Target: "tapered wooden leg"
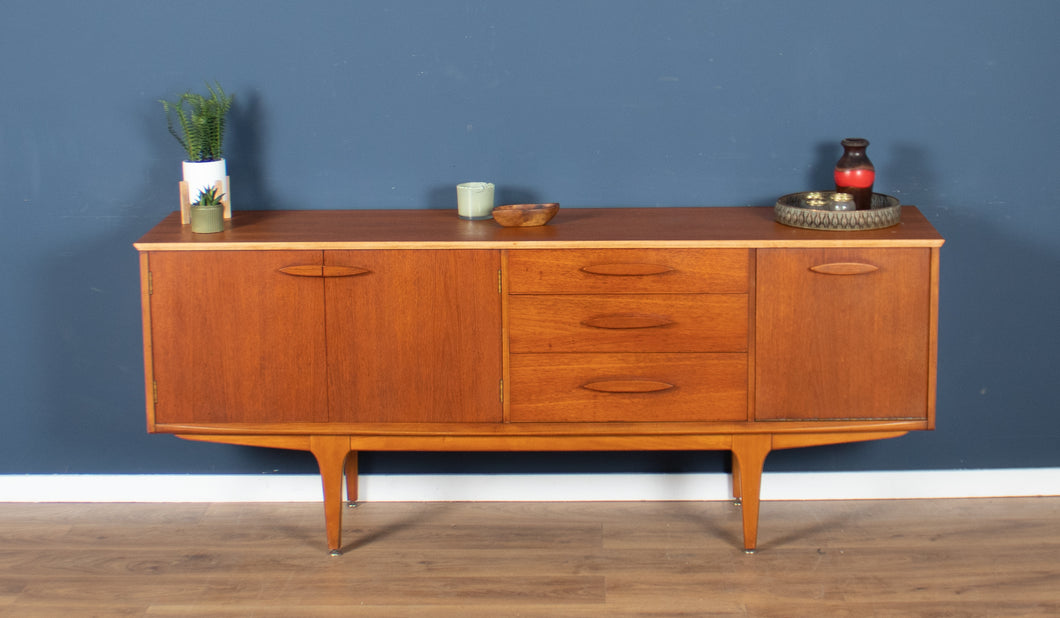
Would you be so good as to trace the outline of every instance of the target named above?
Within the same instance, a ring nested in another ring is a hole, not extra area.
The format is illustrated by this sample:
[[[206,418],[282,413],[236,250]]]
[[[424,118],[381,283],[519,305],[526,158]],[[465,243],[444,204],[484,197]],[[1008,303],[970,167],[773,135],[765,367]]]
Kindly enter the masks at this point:
[[[347,455],[350,451],[350,442],[348,436],[311,436],[310,441],[310,449],[318,463],[322,480],[327,542],[331,555],[341,555],[342,501],[342,483]]]
[[[771,449],[772,437],[767,434],[738,434],[733,436],[732,450],[734,461],[734,470],[738,470],[739,488],[742,505],[744,547],[746,553],[754,553],[756,548],[761,482],[764,461]]]
[[[738,506],[741,505],[742,500],[741,489],[741,480],[739,463],[739,459],[733,453],[732,460],[732,480],[732,493],[734,500],[734,504]]]
[[[358,483],[358,452],[352,451],[346,455],[345,464],[345,473],[347,493],[347,499],[348,507],[355,507],[358,499],[359,490]]]

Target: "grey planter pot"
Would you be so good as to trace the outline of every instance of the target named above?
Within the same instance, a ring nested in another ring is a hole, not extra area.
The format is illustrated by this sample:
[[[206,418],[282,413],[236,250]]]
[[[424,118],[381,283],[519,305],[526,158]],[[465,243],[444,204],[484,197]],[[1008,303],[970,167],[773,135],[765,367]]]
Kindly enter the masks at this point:
[[[191,226],[192,233],[215,233],[223,231],[224,227],[223,216],[223,206],[193,206],[190,208]]]

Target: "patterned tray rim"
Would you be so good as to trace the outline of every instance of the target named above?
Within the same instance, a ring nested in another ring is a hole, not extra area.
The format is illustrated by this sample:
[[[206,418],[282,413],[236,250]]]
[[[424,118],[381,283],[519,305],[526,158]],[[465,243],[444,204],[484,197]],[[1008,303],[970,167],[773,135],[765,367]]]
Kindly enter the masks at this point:
[[[817,193],[827,195],[835,192],[819,191],[808,191],[784,195],[777,200],[775,207],[775,220],[779,223],[793,227],[830,231],[856,231],[878,229],[894,226],[900,222],[901,206],[899,199],[889,195],[874,193],[872,210],[848,211],[834,211],[809,208],[793,205],[810,193]],[[884,205],[878,206],[881,201]]]

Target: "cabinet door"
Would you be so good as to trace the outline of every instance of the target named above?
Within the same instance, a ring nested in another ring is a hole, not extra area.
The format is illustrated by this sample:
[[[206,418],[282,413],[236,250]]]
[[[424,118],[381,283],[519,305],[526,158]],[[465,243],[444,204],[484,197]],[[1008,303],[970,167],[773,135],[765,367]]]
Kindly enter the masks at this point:
[[[756,345],[756,419],[761,420],[848,419],[928,419],[931,363],[930,312],[931,269],[929,248],[894,248],[890,249],[766,249],[757,252]]]
[[[383,250],[375,251],[326,251],[325,265],[365,270],[356,276],[326,278],[330,419],[334,422],[500,422],[503,416],[500,398],[501,362],[501,297],[499,287],[499,252],[478,250]]]
[[[318,251],[179,251],[175,252],[152,252],[148,257],[153,291],[150,296],[153,373],[157,391],[155,423],[310,422],[327,421],[323,281],[320,277],[294,276],[281,272],[280,268],[315,265],[319,272],[323,254]]]

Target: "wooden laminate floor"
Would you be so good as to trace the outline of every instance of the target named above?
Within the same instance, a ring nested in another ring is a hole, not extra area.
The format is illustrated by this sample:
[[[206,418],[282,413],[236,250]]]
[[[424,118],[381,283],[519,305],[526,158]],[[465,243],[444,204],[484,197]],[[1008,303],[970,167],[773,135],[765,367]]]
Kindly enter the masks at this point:
[[[762,503],[759,554],[746,556],[741,549],[739,508],[727,502],[559,503],[369,503],[345,512],[345,556],[330,558],[325,549],[322,509],[320,504],[0,504],[0,614],[15,616],[551,616],[1048,616],[1060,614],[1060,497],[956,500],[771,502]]]

